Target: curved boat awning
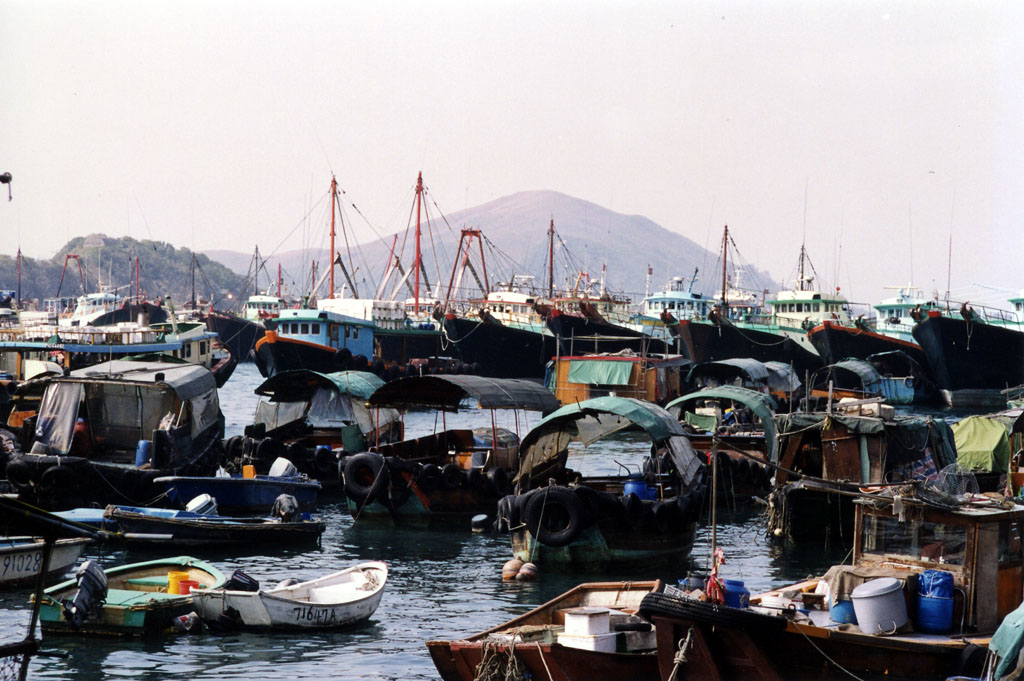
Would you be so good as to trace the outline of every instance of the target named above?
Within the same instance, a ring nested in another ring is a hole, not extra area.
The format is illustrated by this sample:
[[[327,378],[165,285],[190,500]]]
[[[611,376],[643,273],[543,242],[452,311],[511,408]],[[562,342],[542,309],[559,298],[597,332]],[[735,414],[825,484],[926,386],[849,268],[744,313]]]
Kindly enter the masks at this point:
[[[308,370],[292,370],[278,373],[269,378],[256,388],[255,393],[261,396],[272,397],[275,401],[284,402],[298,401],[310,398],[320,388],[333,389],[340,393],[367,400],[374,392],[386,383],[374,373],[359,371],[343,371],[326,374]]]
[[[750,358],[733,358],[702,363],[692,367],[687,377],[687,382],[693,382],[696,378],[711,377],[719,379],[731,379],[740,376],[751,382],[756,383],[767,384],[769,377],[769,372],[764,363]]]
[[[881,382],[881,376],[875,367],[868,361],[857,359],[845,359],[818,370],[824,375],[851,375],[857,380],[865,390],[877,390]],[[854,386],[842,386],[846,387],[856,387]]]
[[[776,392],[791,393],[800,388],[801,384],[800,378],[794,370],[791,364],[778,361],[769,361],[764,363],[764,365],[768,372],[768,381],[769,389]]]
[[[604,396],[566,405],[546,417],[525,435],[520,445],[520,477],[528,477],[533,469],[563,457],[570,442],[577,441],[586,446],[616,432],[635,426],[645,431],[650,438],[654,448],[666,450],[685,482],[689,483],[697,473],[700,463],[679,421],[666,410],[652,403],[632,398]]]
[[[674,414],[682,414],[683,410],[689,405],[700,400],[709,399],[728,399],[746,406],[758,417],[765,434],[766,447],[770,458],[773,454],[775,445],[775,431],[774,417],[777,406],[775,400],[769,395],[744,388],[733,386],[718,386],[697,391],[683,396],[668,403],[665,408]]]
[[[540,384],[523,379],[505,379],[468,375],[425,375],[400,378],[384,385],[373,393],[368,400],[371,405],[405,409],[418,407],[457,411],[467,399],[475,400],[481,409],[515,409],[539,411],[547,414],[557,409],[559,404],[552,393]]]

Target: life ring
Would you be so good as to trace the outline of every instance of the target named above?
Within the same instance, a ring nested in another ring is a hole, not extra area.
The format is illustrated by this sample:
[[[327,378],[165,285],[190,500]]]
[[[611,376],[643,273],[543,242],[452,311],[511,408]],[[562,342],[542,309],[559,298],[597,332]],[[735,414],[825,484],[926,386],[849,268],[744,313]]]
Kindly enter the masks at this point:
[[[313,459],[313,466],[318,478],[323,479],[332,479],[337,476],[339,467],[337,455],[328,447],[317,447],[314,452]],[[289,447],[289,454],[293,456],[292,447],[295,446],[304,453],[305,449],[300,443],[293,443]],[[301,460],[297,458],[295,460]]]
[[[438,489],[443,483],[441,470],[436,464],[428,463],[422,466],[417,476],[417,484],[422,491],[428,493]]]
[[[585,508],[580,498],[567,488],[558,486],[550,486],[541,490],[530,499],[525,509],[525,520],[528,529],[540,543],[556,548],[570,545],[583,530]]]
[[[442,481],[446,489],[452,490],[457,489],[462,486],[464,478],[463,479],[462,471],[458,465],[454,463],[448,463],[441,470]]]
[[[344,488],[347,496],[361,506],[374,500],[381,499],[390,484],[390,472],[383,458],[379,453],[363,452],[350,457],[346,462],[344,470]]]
[[[499,467],[494,467],[488,471],[486,475],[491,487],[499,497],[503,497],[512,493],[512,488],[507,471],[503,468]]]
[[[20,492],[28,491],[32,486],[32,469],[29,463],[19,459],[8,462],[6,469],[7,480]]]

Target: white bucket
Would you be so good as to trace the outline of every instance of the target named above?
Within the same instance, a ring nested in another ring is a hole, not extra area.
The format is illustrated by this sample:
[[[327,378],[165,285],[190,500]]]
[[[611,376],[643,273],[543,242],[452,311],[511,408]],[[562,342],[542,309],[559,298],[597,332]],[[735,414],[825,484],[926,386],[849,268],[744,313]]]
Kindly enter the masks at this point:
[[[902,582],[894,578],[880,578],[866,582],[855,588],[851,594],[858,625],[862,632],[869,634],[892,633],[907,624],[908,620],[906,605],[902,591]]]

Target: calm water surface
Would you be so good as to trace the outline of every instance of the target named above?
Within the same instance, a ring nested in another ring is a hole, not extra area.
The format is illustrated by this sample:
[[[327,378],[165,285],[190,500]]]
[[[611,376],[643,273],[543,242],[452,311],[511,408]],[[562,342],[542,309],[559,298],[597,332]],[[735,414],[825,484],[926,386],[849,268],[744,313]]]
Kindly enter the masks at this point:
[[[461,637],[489,628],[547,600],[582,581],[656,577],[673,581],[686,575],[692,565],[667,566],[655,572],[590,575],[544,575],[537,583],[503,583],[500,577],[502,564],[512,556],[506,536],[471,533],[468,526],[443,530],[402,528],[380,523],[354,523],[337,498],[326,497],[318,510],[329,522],[320,548],[311,550],[276,550],[268,546],[247,557],[197,550],[193,555],[213,562],[226,573],[239,567],[266,586],[288,577],[309,578],[365,560],[386,560],[391,573],[382,603],[370,623],[348,631],[330,633],[199,635],[170,637],[151,643],[46,636],[43,651],[62,652],[66,657],[37,657],[32,662],[31,677],[58,679],[270,679],[438,679],[424,643],[428,639]],[[819,574],[845,556],[841,548],[809,547],[783,549],[766,541],[758,509],[719,512],[718,542],[727,552],[723,575],[742,580],[754,592]],[[253,363],[241,364],[220,395],[229,435],[238,434],[251,419],[257,400],[252,390],[262,381]],[[647,448],[646,441],[629,438],[572,458],[569,465],[584,471],[612,471],[640,460]],[[20,640],[28,620],[28,591],[0,592],[0,641]],[[86,555],[107,566],[161,557],[156,553],[104,549],[94,549]],[[448,427],[490,426],[490,413],[476,411],[447,416]],[[409,437],[434,431],[434,414],[412,414],[406,422]],[[692,553],[698,570],[706,570],[711,530],[703,528]],[[540,419],[538,413],[518,413],[518,430],[522,435]],[[516,420],[510,415],[499,415],[496,425],[516,430]]]

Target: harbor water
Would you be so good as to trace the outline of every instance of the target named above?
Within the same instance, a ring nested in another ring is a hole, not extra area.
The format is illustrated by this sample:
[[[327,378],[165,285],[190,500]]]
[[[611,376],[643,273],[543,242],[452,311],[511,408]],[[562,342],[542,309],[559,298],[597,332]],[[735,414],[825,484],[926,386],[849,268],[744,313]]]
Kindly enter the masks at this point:
[[[305,550],[255,546],[249,556],[194,550],[192,555],[211,561],[227,573],[238,568],[268,586],[289,577],[307,579],[366,560],[384,560],[391,570],[382,603],[370,622],[344,631],[325,633],[250,633],[179,635],[156,640],[131,641],[43,636],[42,655],[33,659],[29,676],[38,679],[317,679],[438,679],[424,642],[430,639],[460,638],[482,631],[540,604],[582,581],[657,578],[673,583],[694,569],[704,575],[710,559],[711,530],[701,528],[690,563],[659,566],[647,572],[570,575],[542,574],[537,582],[501,582],[501,565],[512,556],[508,536],[471,532],[468,520],[464,527],[414,528],[364,521],[354,524],[339,498],[326,496],[317,511],[328,523],[319,548]],[[718,514],[717,543],[726,550],[722,576],[742,580],[752,594],[818,574],[846,556],[842,546],[784,547],[766,540],[760,507],[725,504]],[[252,363],[241,364],[220,393],[228,435],[238,434],[252,418],[257,400],[252,391],[262,380]],[[649,446],[645,440],[626,437],[612,443],[598,443],[584,457],[571,456],[569,465],[584,472],[615,472],[622,464],[634,470]],[[29,618],[29,590],[0,592],[0,642],[20,640]],[[156,558],[169,552],[130,552],[110,547],[93,547],[84,554],[106,566]],[[434,413],[413,413],[406,418],[407,436],[423,435],[443,426]],[[491,412],[471,410],[445,417],[447,427],[491,426]],[[496,414],[495,425],[524,433],[540,419],[538,413]]]

